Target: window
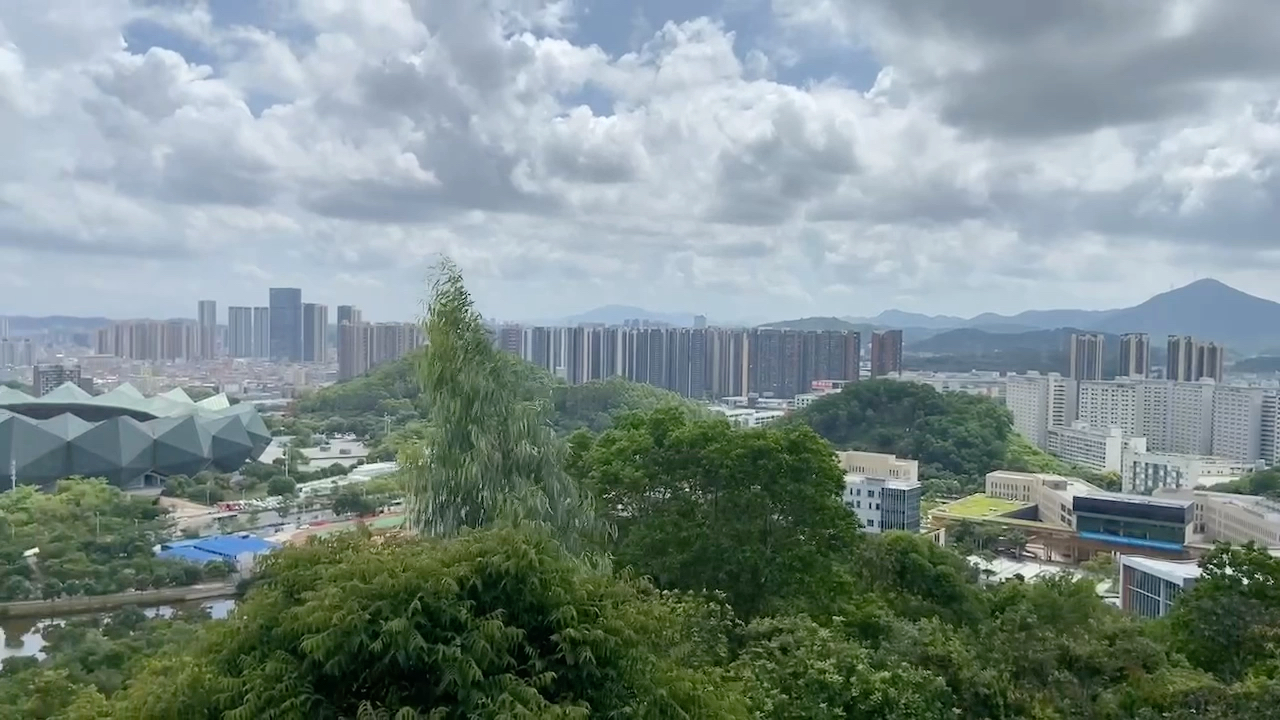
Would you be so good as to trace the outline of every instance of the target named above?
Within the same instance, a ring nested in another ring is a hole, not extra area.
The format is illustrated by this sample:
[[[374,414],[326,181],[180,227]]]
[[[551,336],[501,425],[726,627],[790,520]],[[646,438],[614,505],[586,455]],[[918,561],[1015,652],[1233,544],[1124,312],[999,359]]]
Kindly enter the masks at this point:
[[[874,490],[869,489],[867,492],[867,497],[870,498],[874,498],[875,494]]]
[[[867,526],[870,527],[875,527],[875,520],[873,519],[868,519],[867,522]]]

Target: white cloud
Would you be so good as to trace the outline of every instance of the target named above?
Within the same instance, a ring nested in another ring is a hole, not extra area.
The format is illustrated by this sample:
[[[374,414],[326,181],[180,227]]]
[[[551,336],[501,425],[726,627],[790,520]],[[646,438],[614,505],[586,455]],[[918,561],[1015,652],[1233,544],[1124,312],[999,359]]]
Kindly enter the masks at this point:
[[[1280,132],[1280,53],[1273,42],[1280,6],[1259,0],[1146,2],[979,0],[957,16],[950,2],[772,0],[771,19],[762,4],[733,3],[721,18],[667,18],[653,0],[634,0],[619,16],[625,37],[642,17],[648,35],[622,52],[586,31],[582,6],[565,0],[279,0],[229,23],[223,2],[75,1],[0,5],[0,269],[30,281],[12,311],[161,316],[192,313],[197,297],[262,304],[266,282],[301,285],[309,300],[362,305],[373,318],[412,317],[427,265],[442,251],[459,258],[486,310],[503,317],[548,317],[613,302],[760,320],[800,314],[870,314],[891,305],[945,313],[1123,303],[1210,274],[1265,295],[1275,263]],[[868,52],[880,63],[875,86],[865,91],[832,80],[848,69],[820,63],[840,47]],[[114,292],[104,273],[131,286]]]

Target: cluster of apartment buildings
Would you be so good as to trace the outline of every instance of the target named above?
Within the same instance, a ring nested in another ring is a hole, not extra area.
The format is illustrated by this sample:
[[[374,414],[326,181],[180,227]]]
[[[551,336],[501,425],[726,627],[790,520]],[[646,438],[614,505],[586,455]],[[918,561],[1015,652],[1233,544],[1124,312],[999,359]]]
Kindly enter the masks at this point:
[[[1278,388],[1223,384],[1222,347],[1185,337],[1169,337],[1167,365],[1162,373],[1149,373],[1149,342],[1144,334],[1123,335],[1120,372],[1115,379],[1101,380],[1099,369],[1102,335],[1080,334],[1072,337],[1071,375],[1028,373],[1006,379],[1006,403],[1013,416],[1015,429],[1040,448],[1068,462],[1088,469],[1120,473],[1126,491],[1150,493],[1159,488],[1205,485],[1229,480],[1261,465],[1275,465],[1280,444],[1280,392]]]
[[[331,325],[328,305],[304,302],[301,288],[269,288],[267,306],[228,306],[225,326],[219,323],[217,301],[203,299],[197,303],[197,319],[133,320],[113,323],[95,332],[94,344],[97,355],[149,362],[184,362],[213,360],[217,358],[254,359],[278,363],[327,363],[337,359],[339,379],[350,379],[378,365],[401,357],[424,342],[422,332],[416,323],[366,323],[359,309],[350,305],[337,306],[336,326]]]
[[[509,324],[493,328],[497,347],[514,354],[574,384],[619,377],[664,388],[692,398],[744,396],[791,398],[810,392],[815,381],[857,381],[861,375],[862,339],[858,331],[813,331],[773,328],[666,327],[627,323],[621,326],[581,325],[574,327],[525,326]],[[869,372],[872,378],[901,374],[902,364],[902,332],[891,330],[871,334]]]

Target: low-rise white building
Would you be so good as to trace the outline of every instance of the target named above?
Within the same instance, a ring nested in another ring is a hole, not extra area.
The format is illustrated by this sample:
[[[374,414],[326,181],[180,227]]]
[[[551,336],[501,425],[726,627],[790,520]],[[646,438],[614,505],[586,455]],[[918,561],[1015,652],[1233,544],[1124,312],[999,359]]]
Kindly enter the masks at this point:
[[[1121,608],[1143,617],[1154,618],[1166,615],[1179,595],[1192,588],[1202,572],[1195,561],[1174,561],[1131,555],[1120,555],[1121,581]]]
[[[1227,542],[1234,544],[1244,544],[1250,542],[1273,549],[1280,548],[1280,503],[1263,497],[1216,492],[1185,488],[1178,490],[1163,490],[1155,492],[1154,497],[1194,500],[1194,519],[1193,530],[1199,540],[1206,543]]]
[[[1128,449],[1132,452],[1146,452],[1146,438],[1126,436],[1122,428],[1099,428],[1077,420],[1068,427],[1051,427],[1047,429],[1047,452],[1063,460],[1081,467],[1101,472],[1121,472],[1124,451]]]
[[[893,530],[920,532],[920,504],[922,487],[918,479],[918,464],[916,460],[898,458],[891,454],[851,451],[837,452],[840,464],[846,472],[844,492],[842,498],[847,507],[857,515],[866,532],[875,533]]]
[[[1124,492],[1148,495],[1160,489],[1196,488],[1203,487],[1236,479],[1250,470],[1251,466],[1233,459],[1208,455],[1197,455],[1140,451],[1136,449],[1125,449],[1120,473]]]
[[[723,414],[734,426],[749,428],[765,426],[786,416],[786,412],[782,410],[761,409],[742,407],[729,408],[722,406],[710,406],[711,410]]]

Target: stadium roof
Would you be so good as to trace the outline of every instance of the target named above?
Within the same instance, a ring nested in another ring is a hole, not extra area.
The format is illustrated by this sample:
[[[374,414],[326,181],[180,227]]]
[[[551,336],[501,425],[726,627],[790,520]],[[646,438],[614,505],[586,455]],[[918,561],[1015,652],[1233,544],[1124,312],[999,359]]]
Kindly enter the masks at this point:
[[[34,397],[16,389],[0,386],[0,409],[7,409],[22,414],[23,408],[53,408],[86,407],[119,410],[150,416],[151,418],[214,414],[232,406],[225,394],[221,393],[197,402],[191,399],[180,387],[151,397],[146,397],[130,384],[125,383],[101,395],[91,395],[74,383],[68,382],[63,384],[42,396]]]

